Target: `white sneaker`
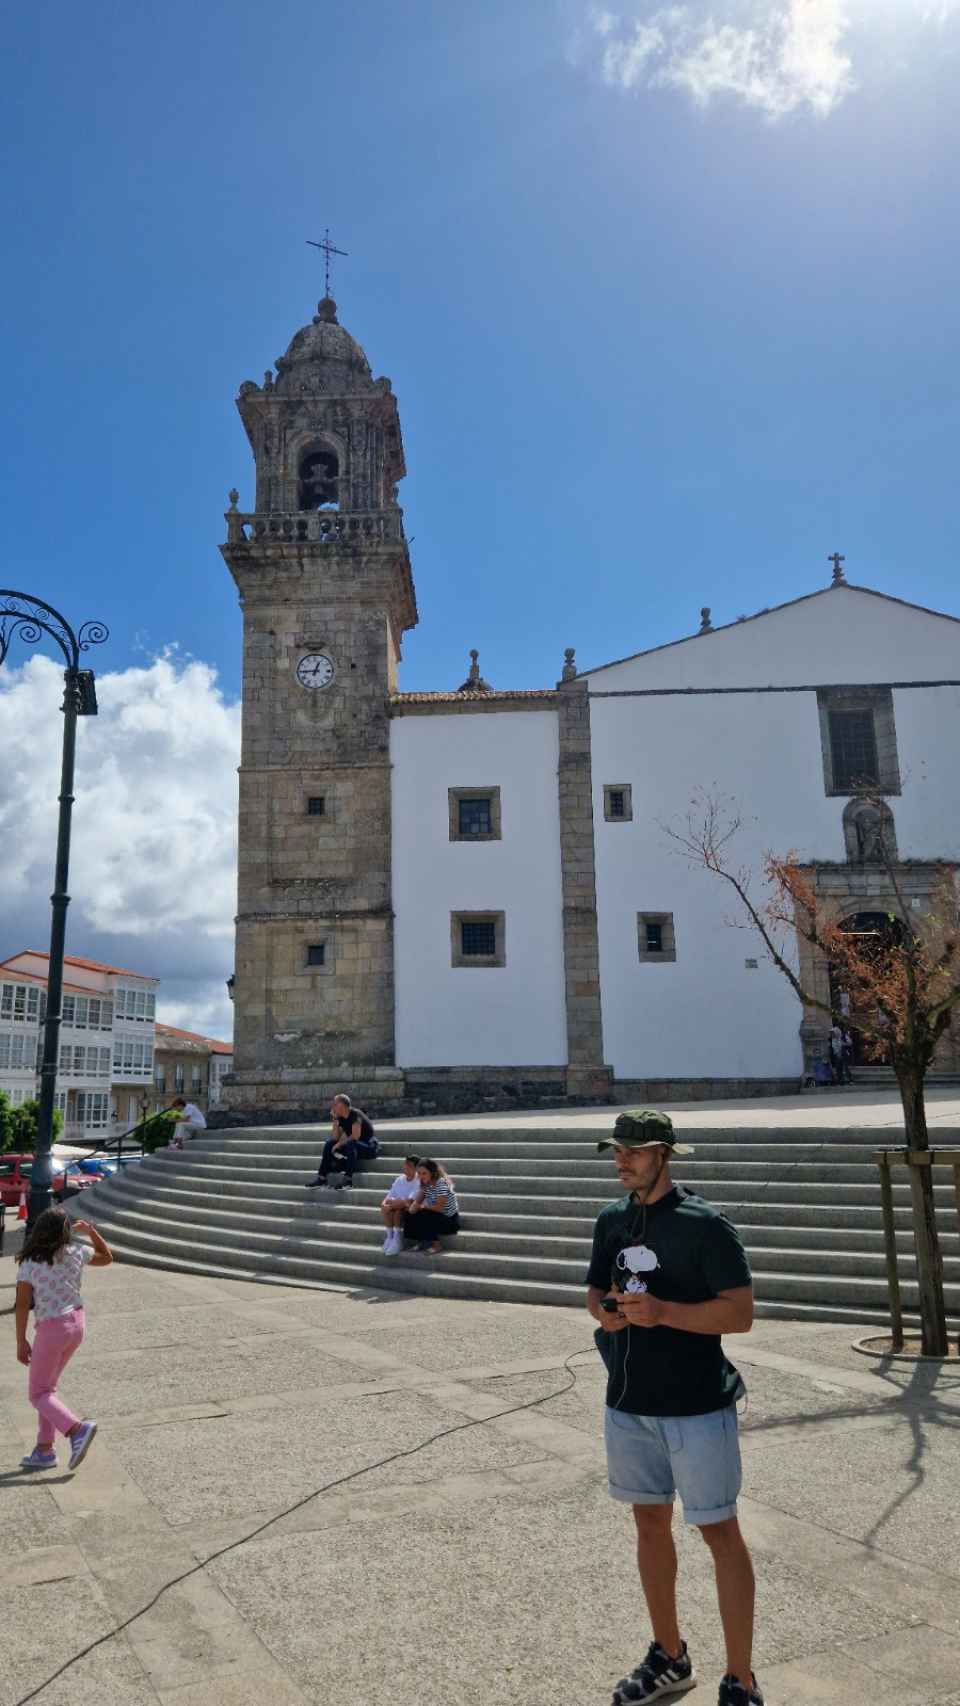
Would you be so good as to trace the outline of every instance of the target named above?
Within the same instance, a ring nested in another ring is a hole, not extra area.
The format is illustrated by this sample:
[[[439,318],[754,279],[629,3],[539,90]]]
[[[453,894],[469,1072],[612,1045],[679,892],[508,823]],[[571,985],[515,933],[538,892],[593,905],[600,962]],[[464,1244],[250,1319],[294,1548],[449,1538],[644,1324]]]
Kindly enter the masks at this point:
[[[384,1236],[383,1245],[383,1252],[388,1255],[392,1253],[394,1236],[393,1229],[388,1229]]]
[[[402,1247],[402,1234],[400,1229],[393,1229],[390,1235],[390,1240],[387,1246],[387,1254],[392,1256],[400,1254]]]

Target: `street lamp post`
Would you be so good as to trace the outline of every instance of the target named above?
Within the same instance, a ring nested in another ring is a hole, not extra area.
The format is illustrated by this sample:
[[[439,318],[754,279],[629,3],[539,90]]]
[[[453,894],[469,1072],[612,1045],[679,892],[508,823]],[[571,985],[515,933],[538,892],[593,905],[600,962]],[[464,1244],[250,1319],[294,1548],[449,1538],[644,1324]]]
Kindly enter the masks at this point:
[[[76,632],[56,609],[30,595],[0,588],[0,667],[5,661],[14,635],[29,645],[41,644],[44,634],[56,642],[65,660],[63,713],[64,718],[58,829],[54,889],[51,899],[52,917],[37,1137],[31,1175],[29,1222],[49,1206],[51,1196],[53,1121],[60,1036],[70,843],[74,778],[77,717],[98,714],[93,670],[80,668],[80,653],[108,638],[108,630],[102,622],[88,621]]]

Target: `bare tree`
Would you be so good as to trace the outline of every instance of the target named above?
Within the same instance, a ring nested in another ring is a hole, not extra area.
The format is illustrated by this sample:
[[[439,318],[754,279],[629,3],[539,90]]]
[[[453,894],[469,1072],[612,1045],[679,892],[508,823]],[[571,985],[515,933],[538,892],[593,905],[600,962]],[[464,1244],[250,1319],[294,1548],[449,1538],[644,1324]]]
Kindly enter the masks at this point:
[[[810,871],[794,854],[765,854],[762,863],[763,896],[756,899],[751,891],[754,872],[734,863],[734,842],[744,823],[735,801],[703,793],[695,796],[683,826],[661,826],[688,861],[723,879],[738,899],[742,923],[758,932],[770,960],[790,984],[805,1009],[820,1012],[858,1036],[867,1058],[890,1062],[901,1096],[907,1149],[924,1152],[929,1148],[924,1095],[925,1079],[939,1041],[960,998],[960,911],[954,865],[942,862],[930,906],[919,921],[910,914],[903,891],[902,872],[892,848],[885,803],[865,790],[862,797],[871,807],[870,846],[860,850],[884,871],[894,902],[885,915],[885,927],[866,938],[848,930],[819,893]],[[924,1354],[943,1356],[948,1351],[941,1262],[931,1167],[911,1165],[910,1174]],[[827,961],[834,971],[827,996],[802,974],[802,959],[795,951],[799,937]]]

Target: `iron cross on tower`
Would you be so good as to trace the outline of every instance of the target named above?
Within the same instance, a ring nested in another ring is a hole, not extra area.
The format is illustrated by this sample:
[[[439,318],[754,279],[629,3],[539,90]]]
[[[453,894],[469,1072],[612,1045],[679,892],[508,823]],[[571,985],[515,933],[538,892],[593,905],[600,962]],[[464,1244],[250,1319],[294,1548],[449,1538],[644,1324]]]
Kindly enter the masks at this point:
[[[325,228],[324,238],[320,241],[306,240],[308,246],[316,246],[325,256],[325,285],[324,292],[326,297],[330,297],[330,263],[332,255],[347,257],[347,253],[334,246],[330,239],[329,228]]]
[[[833,564],[833,585],[840,585],[844,584],[844,574],[842,565],[845,563],[845,556],[839,553],[834,553],[827,558]]]

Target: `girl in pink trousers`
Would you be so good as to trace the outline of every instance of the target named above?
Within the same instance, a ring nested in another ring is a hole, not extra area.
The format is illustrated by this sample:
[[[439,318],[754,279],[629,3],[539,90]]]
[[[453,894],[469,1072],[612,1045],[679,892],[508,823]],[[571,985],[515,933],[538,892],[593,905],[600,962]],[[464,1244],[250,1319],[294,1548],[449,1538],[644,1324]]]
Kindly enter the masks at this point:
[[[29,1368],[29,1400],[39,1414],[36,1448],[20,1462],[25,1472],[56,1468],[55,1432],[65,1434],[71,1446],[69,1469],[76,1469],[87,1453],[98,1428],[96,1421],[75,1417],[57,1397],[57,1381],[84,1337],[84,1310],[80,1289],[84,1266],[109,1266],[114,1256],[94,1226],[78,1219],[73,1225],[60,1210],[50,1209],[40,1214],[26,1237],[18,1258],[19,1268],[16,1290],[15,1317],[18,1360]],[[31,1305],[36,1316],[33,1346],[26,1336]],[[87,1235],[91,1245],[73,1243],[72,1231]]]

